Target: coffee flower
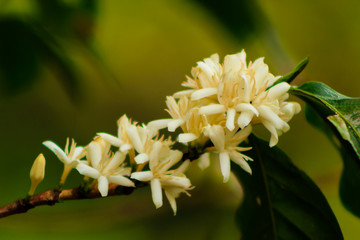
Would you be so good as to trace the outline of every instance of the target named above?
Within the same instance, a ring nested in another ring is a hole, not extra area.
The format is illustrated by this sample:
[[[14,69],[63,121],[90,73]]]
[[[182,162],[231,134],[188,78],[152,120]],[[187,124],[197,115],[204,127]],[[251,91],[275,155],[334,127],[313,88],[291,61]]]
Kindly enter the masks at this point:
[[[212,151],[218,154],[219,159],[220,163],[220,169],[223,176],[223,181],[226,182],[229,180],[230,174],[230,160],[231,160],[240,166],[242,169],[251,174],[251,169],[247,162],[253,160],[240,152],[245,151],[252,149],[250,148],[239,147],[240,142],[241,143],[248,137],[252,130],[251,125],[239,131],[230,131],[226,128],[219,125],[214,125],[206,127],[205,133],[211,140],[215,147],[207,149],[208,151]],[[203,159],[200,160],[204,161]]]
[[[134,124],[130,119],[129,120],[125,114],[117,121],[118,127],[118,136],[116,137],[107,133],[98,133],[99,137],[100,136],[106,141],[112,145],[118,147],[121,152],[127,152],[128,150],[133,148],[133,145],[130,138],[127,133],[128,126],[129,127],[135,125],[136,127],[136,121]]]
[[[191,89],[175,93],[174,96],[180,98],[178,105],[186,98],[191,109],[187,112],[181,111],[181,117],[175,116],[178,111],[174,111],[174,107],[169,107],[168,111],[174,120],[178,121],[183,126],[187,126],[192,112],[194,108],[198,108],[198,115],[215,116],[219,116],[219,120],[222,121],[221,117],[225,118],[225,127],[230,131],[236,131],[239,129],[243,129],[249,125],[262,124],[271,133],[270,146],[276,145],[278,141],[278,136],[290,128],[287,122],[301,109],[299,104],[294,102],[286,102],[290,86],[286,81],[272,86],[280,76],[276,77],[270,73],[268,67],[261,58],[249,63],[246,62],[246,54],[244,50],[240,53],[226,56],[223,64],[219,64],[219,58],[217,54],[198,62],[196,67],[192,69],[192,74],[193,78],[187,77],[187,81],[181,84]],[[191,131],[193,139],[199,138],[199,135]],[[224,124],[213,122],[212,124],[219,125]],[[189,133],[187,133],[187,139],[191,139]],[[176,102],[170,105],[175,106]]]
[[[42,143],[47,147],[58,157],[60,161],[64,163],[64,168],[63,173],[60,180],[60,183],[64,183],[70,171],[78,165],[80,159],[84,157],[86,153],[85,152],[83,147],[76,147],[76,143],[73,139],[70,148],[69,147],[69,138],[67,138],[66,146],[65,147],[65,151],[64,151],[57,145],[54,142],[50,141],[46,141]]]
[[[112,183],[128,187],[135,187],[135,184],[129,179],[124,176],[130,176],[131,172],[131,168],[125,167],[124,161],[126,157],[125,153],[118,151],[114,154],[109,151],[110,147],[110,144],[106,143],[101,137],[97,137],[94,141],[89,144],[88,149],[87,157],[87,161],[82,161],[78,164],[76,168],[80,174],[96,179],[98,183],[98,189],[102,197],[108,196],[108,189],[109,183]]]
[[[149,171],[135,172],[131,174],[131,178],[146,182],[150,182],[152,194],[152,199],[157,209],[163,205],[162,194],[162,189],[164,189],[167,198],[173,210],[175,215],[177,210],[176,199],[182,192],[187,193],[187,190],[192,189],[190,180],[183,174],[191,161],[188,160],[184,162],[176,169],[170,169],[182,159],[182,152],[175,150],[170,150],[169,146],[165,145],[158,140],[153,146],[149,161]]]

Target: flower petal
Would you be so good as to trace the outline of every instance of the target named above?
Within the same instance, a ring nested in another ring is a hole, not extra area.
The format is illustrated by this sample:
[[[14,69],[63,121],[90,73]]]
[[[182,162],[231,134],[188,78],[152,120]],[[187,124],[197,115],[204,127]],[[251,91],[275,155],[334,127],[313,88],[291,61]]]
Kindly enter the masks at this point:
[[[284,82],[282,82],[272,87],[268,90],[268,94],[267,97],[269,100],[273,100],[278,98],[285,94],[290,89],[290,85],[288,83]]]
[[[187,143],[192,141],[198,138],[198,136],[192,133],[181,133],[183,134],[179,134],[178,137],[178,141],[182,143]]]
[[[82,156],[84,149],[83,147],[76,147],[74,152],[73,161],[74,159],[78,160],[83,157],[85,156],[83,154]]]
[[[280,129],[284,127],[284,123],[285,123],[272,109],[266,106],[262,105],[263,106],[259,106],[258,108],[260,115],[261,118],[263,118],[268,121],[272,123],[275,127],[275,128]]]
[[[144,171],[140,172],[135,172],[131,174],[131,178],[134,179],[144,182],[147,182],[151,180],[152,178],[153,180],[153,173],[150,171]]]
[[[230,167],[231,169],[230,162],[230,157],[228,152],[220,152],[219,156],[220,162],[220,169],[223,176],[223,181],[224,183],[228,181],[230,176]]]
[[[188,168],[190,164],[190,160],[188,160],[190,159],[186,160],[175,170],[175,174],[180,173],[184,173]]]
[[[176,215],[177,209],[176,200],[175,200],[178,195],[179,195],[178,191],[175,191],[171,188],[165,190],[165,194],[167,198],[174,213],[174,217]]]
[[[108,194],[108,187],[109,183],[107,178],[104,176],[100,176],[98,179],[98,189],[102,197],[106,197]]]
[[[217,88],[202,88],[204,89],[196,90],[192,93],[191,98],[192,101],[199,100],[203,98],[217,94]]]
[[[135,160],[137,164],[141,164],[145,163],[149,161],[149,157],[148,154],[144,153],[140,153],[142,154],[138,154],[135,158]]]
[[[102,155],[102,151],[100,143],[94,141],[90,143],[88,149],[88,157],[87,157],[91,164],[94,168],[98,168],[99,162],[101,161]]]
[[[197,63],[201,70],[205,73],[208,78],[211,78],[214,74],[211,68],[205,63],[201,61],[197,62]]]
[[[247,162],[247,161],[242,158],[236,157],[231,155],[231,160],[237,164],[244,170],[250,174],[252,174],[252,172],[251,168]]]
[[[225,106],[221,104],[209,104],[211,105],[204,106],[199,109],[199,114],[211,115],[214,114],[224,113],[226,110]]]
[[[143,143],[141,141],[137,127],[133,125],[127,127],[127,132],[135,149],[138,153],[143,153],[144,151],[143,147]]]
[[[173,132],[179,127],[186,122],[182,119],[174,119],[170,121],[169,120],[167,127],[168,125],[168,130],[171,132]]]
[[[134,147],[130,144],[125,144],[121,146],[120,149],[121,152],[126,152]]]
[[[109,134],[105,133],[97,133],[97,135],[101,136],[103,139],[109,143],[114,146],[120,147],[123,143],[123,141],[122,141],[118,138]]]
[[[222,126],[218,125],[215,125],[211,126],[207,126],[205,129],[205,135],[209,137],[216,148],[216,150],[220,152],[224,150],[225,146],[225,134],[224,129]]]
[[[259,114],[259,113],[257,109],[251,104],[245,103],[241,103],[237,105],[236,104],[235,109],[239,112],[246,112],[250,111],[253,112],[257,117]]]
[[[87,165],[88,164],[80,163],[79,163],[76,168],[80,174],[91,177],[92,178],[97,179],[99,176],[99,171],[96,169]]]
[[[193,90],[182,90],[184,91],[179,91],[173,94],[173,97],[179,99],[177,98],[181,98],[181,97],[190,95],[195,91]]]
[[[66,163],[67,163],[68,159],[68,158],[64,151],[57,145],[54,142],[50,141],[46,141],[42,143],[48,148],[58,157],[61,162]]]
[[[167,170],[180,161],[183,155],[183,153],[181,151],[177,150],[170,150],[170,152],[168,156],[168,163],[164,165],[163,169],[166,171]]]
[[[191,186],[191,182],[190,181],[187,177],[183,176],[185,177],[169,175],[167,177],[169,178],[165,179],[161,179],[161,185],[165,187],[174,187],[186,189],[190,187]]]
[[[227,116],[226,127],[231,131],[235,129],[235,125],[234,125],[236,110],[233,108],[229,108],[227,112]]]
[[[271,136],[269,146],[271,147],[275,146],[278,142],[278,136],[277,131],[275,127],[272,123],[267,121],[263,121],[263,124],[266,129],[268,129],[271,134]]]
[[[109,176],[108,179],[109,183],[112,183],[117,184],[122,186],[131,187],[135,187],[135,184],[129,179],[121,175],[114,175],[116,176],[112,175],[114,176]]]
[[[122,152],[118,151],[117,151],[114,156],[110,159],[108,163],[103,170],[104,173],[106,173],[111,170],[115,168],[120,166],[121,163],[123,163],[126,157],[126,154]]]
[[[168,118],[170,119],[161,119],[152,121],[147,124],[147,127],[152,128],[156,130],[162,129],[167,127],[169,122],[173,120],[174,119]]]
[[[154,204],[156,207],[157,208],[161,207],[163,205],[162,196],[162,191],[161,184],[159,179],[155,178],[156,179],[151,180],[151,185],[152,197]]]
[[[210,154],[211,153],[207,152],[203,154],[202,154],[199,159],[198,162],[198,166],[201,167],[199,168],[203,170],[207,168],[208,166],[209,168],[210,162]]]
[[[252,130],[252,126],[250,125],[248,125],[248,126],[237,132],[237,133],[232,137],[238,141],[240,141],[237,145],[244,140],[251,134]]]
[[[242,111],[238,118],[237,122],[239,127],[242,129],[248,126],[252,119],[254,115],[254,113],[249,111],[244,111],[243,113]]]

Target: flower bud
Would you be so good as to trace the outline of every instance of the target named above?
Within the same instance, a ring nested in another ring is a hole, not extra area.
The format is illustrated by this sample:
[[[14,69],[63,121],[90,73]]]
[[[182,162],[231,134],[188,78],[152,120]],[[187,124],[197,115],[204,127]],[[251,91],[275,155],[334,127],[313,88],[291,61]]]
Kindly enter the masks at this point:
[[[33,195],[39,183],[44,179],[45,173],[45,159],[43,155],[44,154],[39,154],[39,155],[35,160],[30,171],[31,186],[29,191],[28,193],[29,195]]]

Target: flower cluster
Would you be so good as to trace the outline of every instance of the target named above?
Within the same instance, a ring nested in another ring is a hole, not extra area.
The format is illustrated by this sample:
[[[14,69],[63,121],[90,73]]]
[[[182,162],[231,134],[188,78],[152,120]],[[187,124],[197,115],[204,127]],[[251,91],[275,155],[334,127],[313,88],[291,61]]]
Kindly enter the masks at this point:
[[[101,196],[107,197],[109,184],[112,183],[122,186],[129,187],[135,187],[134,179],[144,182],[149,182],[151,186],[153,202],[157,208],[162,206],[162,189],[164,189],[166,195],[175,214],[176,212],[176,204],[175,200],[181,192],[186,192],[191,189],[191,181],[183,174],[189,165],[189,161],[185,161],[176,168],[173,167],[182,159],[182,152],[170,149],[174,142],[159,136],[157,131],[145,125],[140,126],[135,122],[133,122],[124,115],[118,120],[118,136],[113,136],[106,133],[99,133],[90,144],[85,147],[76,147],[74,140],[69,151],[69,140],[68,140],[64,151],[54,143],[46,140],[43,144],[53,151],[64,164],[64,172],[61,179],[61,183],[63,183],[71,169],[76,168],[80,174],[92,178],[97,186]],[[116,151],[111,151],[112,146],[116,148]]]
[[[190,159],[180,151],[172,149],[174,142],[170,139],[159,135],[159,130],[165,128],[170,132],[174,132],[180,127],[182,131],[177,138],[178,143],[187,144],[189,149],[202,149],[197,154],[199,166],[205,169],[210,163],[210,156],[218,158],[220,162],[220,169],[225,183],[229,180],[231,161],[237,164],[248,173],[252,172],[248,162],[253,160],[242,152],[252,149],[241,145],[251,133],[254,125],[263,125],[271,134],[269,145],[274,147],[277,143],[279,135],[289,130],[288,121],[301,110],[298,103],[285,101],[290,97],[287,92],[291,86],[285,82],[276,82],[280,78],[269,73],[268,67],[261,58],[247,64],[245,51],[232,55],[227,55],[221,65],[217,53],[199,63],[191,70],[192,78],[188,77],[182,85],[189,88],[166,98],[167,111],[172,118],[155,120],[145,125],[140,125],[123,116],[118,120],[118,132],[116,136],[105,133],[98,133],[92,142],[85,147],[76,147],[74,140],[70,146],[68,140],[64,151],[54,143],[50,141],[45,141],[44,145],[54,152],[59,159],[64,163],[64,169],[60,182],[64,183],[70,171],[75,167],[80,174],[92,179],[92,186],[96,186],[103,197],[107,196],[110,183],[128,187],[136,187],[136,181],[147,182],[151,186],[152,198],[157,209],[163,205],[163,189],[175,214],[177,209],[175,199],[182,193],[186,193],[193,188],[190,181],[184,173],[190,164]]]
[[[228,181],[230,173],[230,160],[234,161],[246,171],[252,173],[247,161],[252,160],[240,152],[248,149],[237,147],[251,133],[253,125],[261,124],[271,132],[270,146],[276,145],[278,141],[278,136],[289,130],[288,121],[301,110],[298,103],[285,101],[289,96],[287,92],[291,86],[286,81],[272,86],[281,76],[276,77],[270,73],[268,67],[261,58],[247,64],[245,50],[237,54],[226,56],[222,65],[219,61],[219,56],[215,54],[198,63],[191,71],[193,78],[187,77],[187,81],[181,84],[191,90],[180,91],[167,98],[166,104],[171,118],[152,121],[149,125],[159,129],[167,127],[170,132],[175,131],[180,126],[183,132],[178,137],[178,142],[188,143],[192,146],[203,146],[209,139],[214,146],[211,151],[219,156],[222,174],[224,178],[224,182]],[[207,157],[203,157],[201,161],[208,161]]]

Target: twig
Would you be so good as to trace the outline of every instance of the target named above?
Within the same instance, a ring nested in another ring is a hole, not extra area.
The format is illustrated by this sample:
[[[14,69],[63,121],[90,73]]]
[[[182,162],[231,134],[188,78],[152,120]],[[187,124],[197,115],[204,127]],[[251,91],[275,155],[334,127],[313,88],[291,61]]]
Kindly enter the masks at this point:
[[[21,198],[5,206],[0,208],[0,218],[6,217],[12,215],[26,212],[31,209],[39,206],[46,205],[51,206],[63,201],[70,200],[92,199],[96,198],[100,198],[101,196],[97,188],[91,190],[85,193],[82,187],[77,187],[77,188],[61,190],[54,189],[45,191],[29,198]],[[130,187],[126,187],[114,184],[110,184],[108,191],[108,196],[127,195],[131,194],[135,188]],[[145,186],[146,184],[137,181],[136,186],[137,188]]]

